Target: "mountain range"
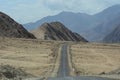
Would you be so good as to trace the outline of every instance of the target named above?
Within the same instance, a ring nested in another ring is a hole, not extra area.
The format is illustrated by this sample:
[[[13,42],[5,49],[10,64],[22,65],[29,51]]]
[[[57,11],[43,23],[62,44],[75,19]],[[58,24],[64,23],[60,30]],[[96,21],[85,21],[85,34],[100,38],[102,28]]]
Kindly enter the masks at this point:
[[[30,30],[36,28],[46,22],[49,22],[47,23],[52,22],[53,22],[57,21],[62,23],[67,27],[71,29],[71,30],[76,32],[77,29],[77,33],[78,32],[85,30],[87,29],[85,28],[90,28],[88,26],[91,22],[91,18],[93,18],[89,15],[84,13],[80,13],[66,12],[62,12],[54,16],[49,16],[45,17],[40,20],[39,20],[34,23],[32,23],[24,24],[25,28],[30,29]],[[80,25],[82,25],[81,29],[79,30],[76,28],[79,28]]]
[[[24,38],[35,39],[50,40],[65,41],[77,41],[88,42],[88,41],[78,34],[71,31],[67,28],[61,23],[59,22],[45,23],[38,28],[38,29],[31,31],[33,33],[28,32],[23,26],[12,19],[12,18],[5,14],[1,12],[0,13],[0,37],[4,37],[15,38]]]
[[[29,38],[34,39],[38,38],[50,40],[54,40],[77,41],[81,41],[88,42],[86,41],[103,42],[120,42],[119,31],[120,33],[120,9],[120,5],[117,5],[110,7],[97,14],[93,15],[89,15],[84,13],[63,12],[62,12],[57,15],[53,16],[49,16],[42,19],[34,23],[29,23],[24,25],[24,27],[20,24],[7,15],[1,12],[0,13],[0,36],[4,37],[21,38]],[[31,33],[25,29],[26,28],[29,30],[31,30]]]
[[[80,13],[66,12],[62,12],[56,15],[52,16],[48,16],[41,19],[33,23],[30,23],[24,24],[24,27],[29,30],[32,30],[38,27],[44,23],[47,22],[49,23],[50,22],[58,21],[62,23],[68,28],[74,32],[76,32],[80,34],[87,39],[87,40],[96,42],[101,41],[105,38],[104,37],[111,33],[120,23],[120,5],[115,5],[113,6],[108,8],[99,13],[93,15],[89,15],[84,13]]]

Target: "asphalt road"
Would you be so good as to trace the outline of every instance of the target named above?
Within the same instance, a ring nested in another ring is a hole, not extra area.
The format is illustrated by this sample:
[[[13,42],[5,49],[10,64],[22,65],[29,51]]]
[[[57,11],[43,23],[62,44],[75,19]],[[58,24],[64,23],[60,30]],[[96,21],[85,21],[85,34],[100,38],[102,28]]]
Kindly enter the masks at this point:
[[[61,54],[61,58],[60,65],[57,75],[57,77],[65,77],[69,76],[69,67],[68,62],[67,49],[67,44],[64,44],[62,47]]]

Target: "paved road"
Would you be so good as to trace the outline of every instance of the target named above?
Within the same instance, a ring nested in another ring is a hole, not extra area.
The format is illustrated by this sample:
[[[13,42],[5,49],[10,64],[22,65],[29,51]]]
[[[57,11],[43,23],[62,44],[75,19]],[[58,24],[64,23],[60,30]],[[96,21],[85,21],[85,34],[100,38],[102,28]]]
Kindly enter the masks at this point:
[[[61,59],[60,66],[58,72],[57,77],[64,77],[69,76],[69,67],[68,62],[67,49],[67,44],[65,44],[62,46],[61,55]]]

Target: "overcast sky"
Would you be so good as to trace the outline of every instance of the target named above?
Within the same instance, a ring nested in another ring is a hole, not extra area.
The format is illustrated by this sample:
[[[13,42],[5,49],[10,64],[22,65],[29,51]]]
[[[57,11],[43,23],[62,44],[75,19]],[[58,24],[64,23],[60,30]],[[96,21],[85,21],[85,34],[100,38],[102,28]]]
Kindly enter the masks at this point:
[[[0,11],[4,12],[10,16],[18,22],[22,24],[25,23],[29,22],[33,22],[42,18],[49,15],[54,15],[59,13],[60,12],[64,11],[79,12],[83,13],[94,14],[99,12],[108,7],[116,4],[120,4],[120,0],[0,0]]]

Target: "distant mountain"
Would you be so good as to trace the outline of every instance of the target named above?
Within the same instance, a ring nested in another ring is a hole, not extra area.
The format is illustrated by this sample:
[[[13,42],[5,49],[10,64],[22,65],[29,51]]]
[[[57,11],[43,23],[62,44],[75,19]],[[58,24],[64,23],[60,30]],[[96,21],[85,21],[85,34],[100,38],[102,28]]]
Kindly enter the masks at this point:
[[[36,28],[46,22],[49,22],[47,23],[52,22],[53,22],[57,21],[62,23],[67,27],[73,31],[78,32],[79,33],[84,31],[85,30],[91,28],[88,26],[92,26],[91,22],[92,23],[93,23],[92,18],[92,16],[84,13],[80,13],[66,12],[62,12],[57,15],[53,16],[49,16],[45,17],[40,20],[37,21],[33,23],[24,24],[24,27],[29,30],[35,29]]]
[[[104,37],[112,32],[116,27],[116,26],[120,24],[120,5],[117,5],[110,7],[99,13],[94,15],[94,18],[96,18],[96,24],[98,25],[92,25],[95,27],[90,30],[83,32],[84,37],[89,40],[92,41],[99,41],[103,40]]]
[[[45,23],[41,25],[38,29],[32,31],[32,33],[39,39],[52,40],[67,41],[78,41],[87,42],[87,40],[86,40],[78,34],[76,33],[74,33],[64,26],[62,23],[58,22],[52,22],[50,23]]]
[[[17,38],[28,38],[35,39],[35,36],[27,31],[24,27],[16,22],[11,18],[7,15],[1,12],[0,13],[0,36],[3,37]]]
[[[116,29],[104,38],[103,41],[104,42],[117,43],[119,42],[120,44],[120,24]]]
[[[45,22],[49,22],[58,21],[62,23],[71,30],[80,34],[88,40],[91,41],[95,41],[95,42],[103,40],[104,37],[112,32],[120,22],[120,5],[115,5],[113,6],[108,8],[99,13],[94,15],[90,15],[82,13],[78,13],[66,12],[61,12],[60,14],[53,16],[49,16],[41,19],[34,23],[30,23],[23,25],[28,29],[32,29],[36,28],[41,25],[41,24]]]

